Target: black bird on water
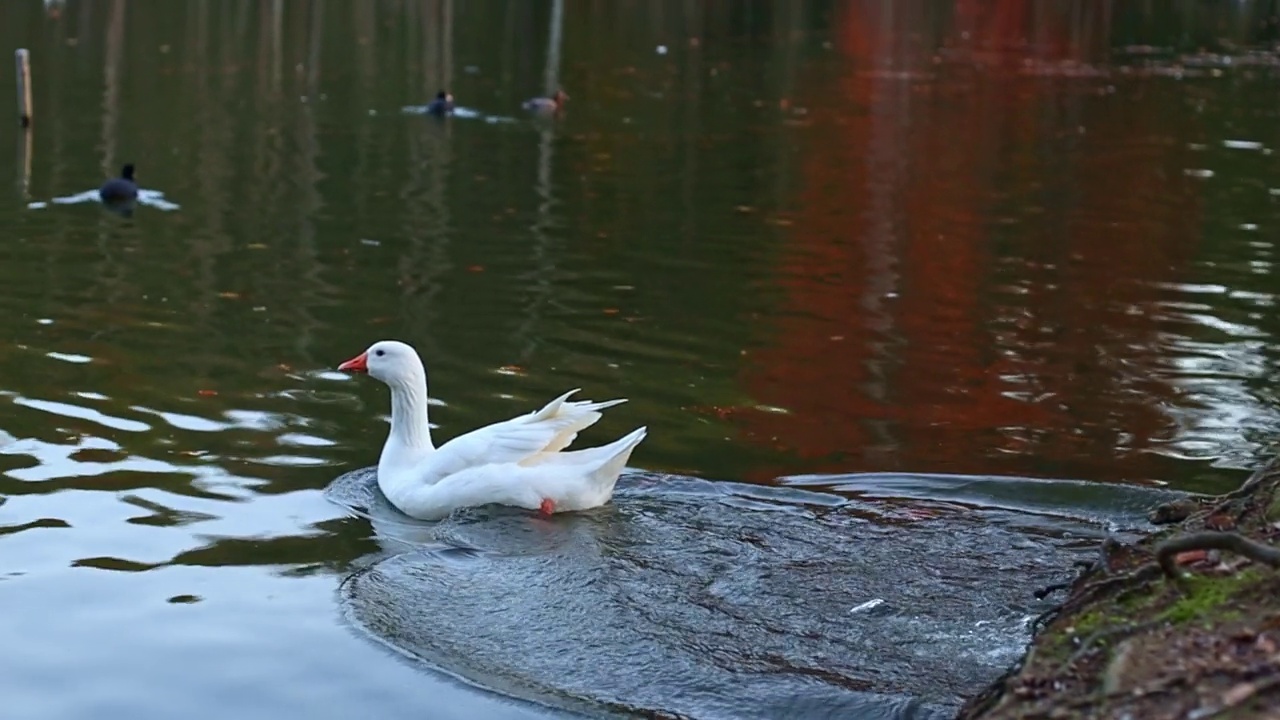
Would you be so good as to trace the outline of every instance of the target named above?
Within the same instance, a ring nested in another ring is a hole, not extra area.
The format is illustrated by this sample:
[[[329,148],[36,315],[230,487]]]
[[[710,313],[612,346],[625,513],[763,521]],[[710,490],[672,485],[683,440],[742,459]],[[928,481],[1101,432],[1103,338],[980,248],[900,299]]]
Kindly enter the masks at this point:
[[[138,187],[134,178],[135,166],[131,163],[123,165],[120,177],[110,179],[99,188],[99,197],[103,203],[121,203],[136,200],[138,192]]]
[[[427,107],[427,113],[434,115],[441,116],[452,113],[454,109],[454,100],[452,94],[442,90],[437,93],[436,97]]]

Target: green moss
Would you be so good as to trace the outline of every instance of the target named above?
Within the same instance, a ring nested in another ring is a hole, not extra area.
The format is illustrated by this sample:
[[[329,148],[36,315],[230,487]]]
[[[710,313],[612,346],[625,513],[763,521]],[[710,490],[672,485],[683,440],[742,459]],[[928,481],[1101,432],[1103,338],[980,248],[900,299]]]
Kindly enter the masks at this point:
[[[1137,616],[1161,600],[1163,596],[1158,590],[1153,592],[1149,586],[1145,586],[1139,590],[1131,591],[1119,597],[1115,603],[1130,616]]]
[[[1080,642],[1099,632],[1153,619],[1178,625],[1197,623],[1210,630],[1222,623],[1243,619],[1244,614],[1232,604],[1252,585],[1260,581],[1263,576],[1258,570],[1249,569],[1229,576],[1213,576],[1191,575],[1175,586],[1158,582],[1146,586],[1146,591],[1125,593],[1084,610],[1066,620],[1045,642],[1038,643],[1036,660],[1056,668],[1075,652]],[[1110,650],[1115,641],[1099,637],[1092,644],[1101,650]]]
[[[1118,618],[1115,612],[1116,608],[1109,602],[1105,607],[1096,608],[1084,611],[1072,618],[1069,625],[1071,629],[1069,635],[1077,637],[1085,637],[1097,630],[1114,624]]]
[[[1103,606],[1084,611],[1070,619],[1060,637],[1047,648],[1046,658],[1058,662],[1064,660],[1075,652],[1078,641],[1091,635],[1099,630],[1119,624],[1123,624],[1130,615],[1128,609],[1110,601]],[[1097,641],[1098,647],[1105,647],[1106,641]]]
[[[1181,597],[1160,615],[1159,619],[1176,624],[1181,624],[1202,618],[1219,608],[1233,598],[1241,588],[1257,578],[1257,571],[1247,570],[1230,576],[1220,577],[1190,576],[1184,579],[1185,587]],[[1225,615],[1236,611],[1229,611],[1225,613],[1219,612],[1211,620],[1231,619]]]

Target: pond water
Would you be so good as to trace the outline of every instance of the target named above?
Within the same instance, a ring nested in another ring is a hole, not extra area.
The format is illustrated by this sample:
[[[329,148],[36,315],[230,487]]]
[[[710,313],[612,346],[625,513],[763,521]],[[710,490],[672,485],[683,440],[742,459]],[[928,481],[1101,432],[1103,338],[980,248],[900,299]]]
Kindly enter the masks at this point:
[[[1280,425],[1274,233],[1280,222],[1277,26],[1264,3],[1174,2],[1150,6],[1082,0],[1032,12],[1021,2],[470,2],[21,0],[0,7],[0,46],[32,52],[35,125],[0,142],[0,166],[13,173],[0,202],[0,687],[15,718],[495,717],[602,715],[930,717],[944,714],[1015,659],[1042,604],[1032,591],[1063,578],[1102,534],[1138,532],[1148,506],[1176,493],[1230,490],[1265,457]],[[630,397],[578,441],[595,445],[643,423],[651,429],[611,507],[543,523],[499,510],[466,512],[435,527],[403,522],[369,492],[367,473],[385,435],[386,389],[333,368],[385,336],[412,342],[426,358],[440,437],[525,411],[575,386],[588,398]],[[104,211],[90,192],[126,162],[137,163],[143,202],[127,217]],[[561,117],[526,118],[520,101],[561,85],[571,97]],[[445,86],[464,109],[445,121],[420,111]],[[0,98],[14,97],[13,73],[0,73]]]

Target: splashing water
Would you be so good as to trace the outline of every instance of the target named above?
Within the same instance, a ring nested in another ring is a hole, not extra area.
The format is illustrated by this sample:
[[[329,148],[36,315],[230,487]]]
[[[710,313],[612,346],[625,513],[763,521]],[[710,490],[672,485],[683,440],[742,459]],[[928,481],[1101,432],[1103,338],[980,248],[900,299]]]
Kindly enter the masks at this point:
[[[28,209],[45,209],[51,204],[67,205],[87,203],[101,203],[97,188],[66,196],[57,196],[48,201],[33,201],[28,203]],[[140,189],[138,190],[137,203],[165,211],[177,211],[181,206],[166,199],[163,192],[155,190]]]

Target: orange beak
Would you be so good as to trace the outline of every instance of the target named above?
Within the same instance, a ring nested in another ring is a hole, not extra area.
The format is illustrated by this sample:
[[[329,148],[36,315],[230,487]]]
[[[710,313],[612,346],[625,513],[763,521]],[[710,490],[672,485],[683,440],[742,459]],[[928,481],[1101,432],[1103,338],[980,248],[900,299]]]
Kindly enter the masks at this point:
[[[363,353],[351,359],[340,364],[337,369],[341,371],[364,373],[368,373],[367,358],[367,353]]]

